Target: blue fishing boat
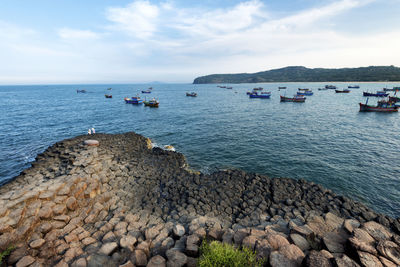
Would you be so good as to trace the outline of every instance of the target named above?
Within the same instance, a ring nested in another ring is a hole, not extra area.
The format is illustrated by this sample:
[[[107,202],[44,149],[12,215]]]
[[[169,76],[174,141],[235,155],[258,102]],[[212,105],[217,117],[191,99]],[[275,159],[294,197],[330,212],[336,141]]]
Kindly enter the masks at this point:
[[[310,90],[306,90],[308,91],[298,92],[297,91],[297,95],[302,96],[309,96],[313,95],[313,92]]]
[[[142,90],[141,92],[143,93],[150,94],[151,92],[151,90]]]
[[[383,97],[387,97],[389,94],[384,91],[378,91],[375,93],[363,92],[363,96],[368,96]]]
[[[260,94],[256,92],[251,92],[253,93],[249,94],[249,98],[270,98],[271,94],[271,92],[264,92],[260,93]]]
[[[143,102],[142,98],[141,100],[140,97],[136,96],[137,97],[125,98],[124,99],[127,104],[142,104]]]

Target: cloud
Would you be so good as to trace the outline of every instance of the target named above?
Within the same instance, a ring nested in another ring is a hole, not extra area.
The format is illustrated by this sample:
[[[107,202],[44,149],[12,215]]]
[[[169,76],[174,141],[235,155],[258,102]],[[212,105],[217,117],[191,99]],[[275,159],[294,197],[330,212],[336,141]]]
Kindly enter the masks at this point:
[[[131,35],[138,38],[147,38],[152,36],[157,29],[157,18],[159,14],[159,7],[150,3],[149,1],[145,1],[139,0],[140,1],[135,1],[125,7],[111,7],[106,10],[106,15],[107,19],[115,23],[113,29],[119,29],[126,32]]]
[[[63,39],[98,39],[100,36],[100,34],[94,32],[89,30],[83,30],[67,28],[63,28],[58,31],[58,35]]]

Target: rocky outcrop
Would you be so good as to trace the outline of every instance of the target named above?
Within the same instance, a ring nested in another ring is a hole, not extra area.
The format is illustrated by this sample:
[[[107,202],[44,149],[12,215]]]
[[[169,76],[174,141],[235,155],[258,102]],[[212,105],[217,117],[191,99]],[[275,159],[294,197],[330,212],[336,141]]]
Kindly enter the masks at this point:
[[[199,255],[199,247],[203,239],[215,240],[249,248],[272,266],[381,266],[400,266],[400,250],[399,221],[377,213],[362,205],[313,183],[283,178],[270,178],[237,170],[222,171],[208,175],[189,170],[183,155],[157,148],[151,149],[148,139],[133,133],[115,135],[96,134],[89,137],[98,142],[98,146],[92,146],[93,142],[84,142],[88,136],[82,136],[56,143],[38,156],[32,167],[24,171],[11,182],[0,188],[0,252],[13,244],[16,248],[7,259],[8,265],[25,266],[55,265],[61,266],[194,266]]]

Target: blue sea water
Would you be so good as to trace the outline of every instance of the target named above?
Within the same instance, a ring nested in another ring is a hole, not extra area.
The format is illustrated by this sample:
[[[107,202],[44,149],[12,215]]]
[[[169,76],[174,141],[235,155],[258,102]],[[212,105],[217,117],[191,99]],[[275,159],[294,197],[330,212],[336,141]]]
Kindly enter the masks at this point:
[[[87,133],[88,128],[94,127],[97,132],[110,133],[136,132],[150,138],[159,145],[170,144],[186,156],[191,167],[202,171],[211,172],[217,169],[234,168],[265,174],[274,177],[302,178],[321,184],[337,193],[357,199],[378,211],[396,217],[400,217],[400,114],[360,113],[358,103],[367,101],[361,91],[374,91],[387,87],[400,86],[395,83],[360,83],[361,89],[354,89],[348,94],[336,94],[334,90],[317,91],[324,83],[286,83],[287,89],[278,91],[279,84],[234,84],[232,90],[219,88],[215,85],[170,84],[94,85],[60,85],[0,86],[0,184],[10,180],[30,165],[36,155],[57,141]],[[152,93],[141,97],[157,97],[161,103],[158,109],[124,103],[123,97],[135,95],[150,86],[154,88]],[[299,87],[314,89],[314,95],[307,97],[306,103],[281,103],[278,95],[292,96]],[[258,85],[273,93],[270,99],[249,99],[245,92]],[[198,97],[186,97],[185,92],[198,91]],[[346,88],[348,83],[335,83],[340,88]],[[114,98],[106,99],[103,95],[111,92]],[[86,89],[87,93],[77,93],[76,89]],[[377,99],[370,97],[369,103],[376,103]]]

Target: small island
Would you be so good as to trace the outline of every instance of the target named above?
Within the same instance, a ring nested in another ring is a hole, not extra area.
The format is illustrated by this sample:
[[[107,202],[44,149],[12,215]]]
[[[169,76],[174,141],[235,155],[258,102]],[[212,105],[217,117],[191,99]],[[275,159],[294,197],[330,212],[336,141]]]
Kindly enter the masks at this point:
[[[346,82],[350,81],[359,82],[371,82],[394,81],[400,81],[400,68],[393,66],[374,66],[355,68],[340,68],[336,69],[316,68],[308,68],[301,66],[290,66],[283,68],[270,70],[261,72],[253,73],[225,74],[215,74],[199,77],[194,80],[193,84],[229,83],[263,83],[286,82]]]

